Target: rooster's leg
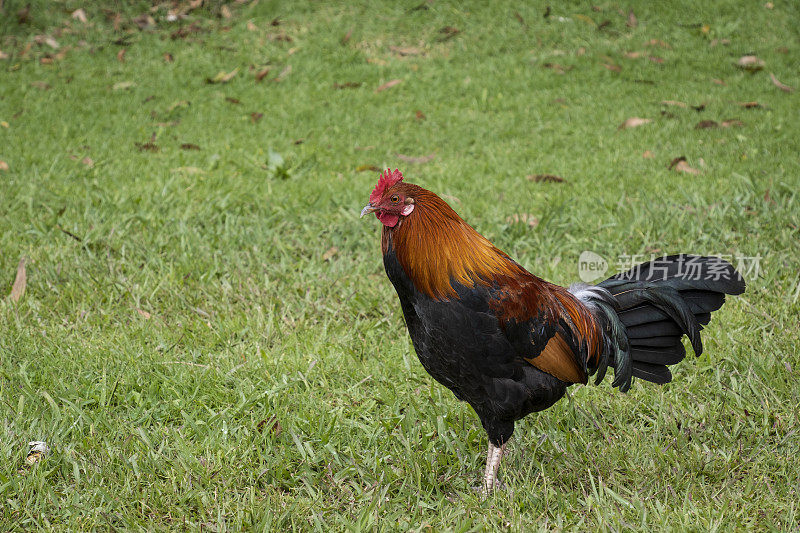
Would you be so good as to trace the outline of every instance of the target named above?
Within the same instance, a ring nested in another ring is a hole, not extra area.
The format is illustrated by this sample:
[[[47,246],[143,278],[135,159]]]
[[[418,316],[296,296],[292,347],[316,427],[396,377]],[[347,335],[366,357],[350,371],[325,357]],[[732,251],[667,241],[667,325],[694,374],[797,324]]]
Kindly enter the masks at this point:
[[[484,484],[484,490],[487,495],[492,492],[497,484],[497,474],[500,463],[505,450],[505,442],[502,446],[498,447],[489,442],[487,456]]]

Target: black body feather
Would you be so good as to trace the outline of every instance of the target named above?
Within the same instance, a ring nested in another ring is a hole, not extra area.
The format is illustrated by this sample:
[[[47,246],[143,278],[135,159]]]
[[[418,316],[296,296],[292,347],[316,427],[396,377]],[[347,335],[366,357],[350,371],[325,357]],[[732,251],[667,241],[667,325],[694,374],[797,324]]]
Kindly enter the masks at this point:
[[[419,359],[426,371],[440,383],[450,389],[459,400],[468,402],[478,415],[491,441],[499,447],[512,436],[515,421],[530,413],[548,408],[563,396],[569,384],[536,368],[522,359],[515,345],[524,344],[530,346],[531,331],[538,331],[544,342],[555,333],[542,321],[510,334],[501,326],[501,322],[488,305],[491,287],[470,288],[454,283],[458,298],[442,301],[432,299],[418,290],[398,262],[390,241],[384,260],[385,269],[397,292],[411,339]]]

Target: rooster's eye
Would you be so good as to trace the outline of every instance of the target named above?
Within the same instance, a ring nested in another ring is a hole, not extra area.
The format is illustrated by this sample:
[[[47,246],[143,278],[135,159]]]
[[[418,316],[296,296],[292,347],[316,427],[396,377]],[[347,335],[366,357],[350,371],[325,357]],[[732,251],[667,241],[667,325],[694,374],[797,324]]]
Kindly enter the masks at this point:
[[[393,195],[391,198],[391,202],[393,203],[397,203],[399,201],[399,197],[397,195]]]

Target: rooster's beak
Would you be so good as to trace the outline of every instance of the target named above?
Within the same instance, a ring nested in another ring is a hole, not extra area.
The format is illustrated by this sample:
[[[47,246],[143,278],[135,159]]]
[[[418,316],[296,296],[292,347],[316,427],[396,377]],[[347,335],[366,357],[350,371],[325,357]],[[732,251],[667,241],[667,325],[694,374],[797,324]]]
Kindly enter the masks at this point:
[[[368,214],[377,210],[378,208],[374,207],[371,203],[365,206],[362,210],[360,214],[360,218]]]

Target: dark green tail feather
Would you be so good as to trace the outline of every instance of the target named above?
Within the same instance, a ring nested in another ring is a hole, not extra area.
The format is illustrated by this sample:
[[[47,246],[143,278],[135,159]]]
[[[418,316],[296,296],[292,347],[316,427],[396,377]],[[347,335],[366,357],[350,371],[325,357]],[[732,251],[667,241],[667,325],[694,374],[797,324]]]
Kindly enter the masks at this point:
[[[615,367],[615,377],[611,385],[626,393],[634,377],[661,384],[671,381],[672,376],[667,366],[678,363],[685,358],[685,349],[680,340],[684,334],[688,336],[696,355],[701,355],[703,348],[700,333],[710,319],[710,313],[722,307],[726,294],[736,295],[745,291],[745,283],[740,274],[727,262],[719,258],[676,254],[636,266],[629,271],[612,277],[594,287],[576,286],[570,289],[594,311],[605,330],[606,346],[596,368],[586,369],[597,374],[596,384],[603,380],[608,366]]]

